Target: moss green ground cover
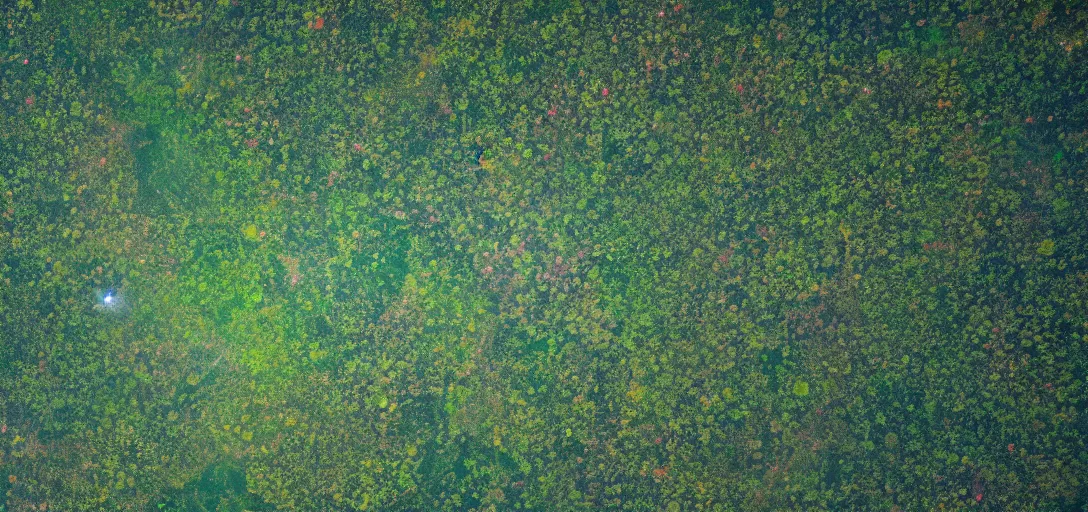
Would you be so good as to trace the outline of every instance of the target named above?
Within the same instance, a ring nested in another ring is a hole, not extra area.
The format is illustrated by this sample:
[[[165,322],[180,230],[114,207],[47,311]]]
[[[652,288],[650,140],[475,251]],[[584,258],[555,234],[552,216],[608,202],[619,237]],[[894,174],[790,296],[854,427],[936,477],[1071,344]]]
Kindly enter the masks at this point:
[[[1080,510],[1088,504],[1088,174],[1086,6],[1074,1],[773,2],[495,1],[15,1],[1,8],[4,39],[0,54],[0,510]]]

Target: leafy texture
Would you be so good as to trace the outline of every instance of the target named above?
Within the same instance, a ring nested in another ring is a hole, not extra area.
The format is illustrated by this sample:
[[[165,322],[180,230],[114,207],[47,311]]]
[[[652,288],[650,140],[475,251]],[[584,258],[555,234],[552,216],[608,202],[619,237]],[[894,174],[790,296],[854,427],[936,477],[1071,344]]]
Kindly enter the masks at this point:
[[[4,510],[1081,510],[1088,505],[1088,265],[1086,10],[1071,2],[931,2],[357,1],[18,1],[1,7],[8,30],[0,58],[0,480]]]

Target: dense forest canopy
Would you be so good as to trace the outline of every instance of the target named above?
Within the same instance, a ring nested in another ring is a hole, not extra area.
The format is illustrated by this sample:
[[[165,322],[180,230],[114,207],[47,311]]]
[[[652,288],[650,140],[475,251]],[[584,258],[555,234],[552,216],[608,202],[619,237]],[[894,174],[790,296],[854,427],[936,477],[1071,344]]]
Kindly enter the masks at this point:
[[[0,8],[6,41],[0,52],[0,511],[99,510],[707,510],[1081,510],[1088,505],[1088,60],[1088,7],[1075,0],[764,1],[592,0],[12,0]]]

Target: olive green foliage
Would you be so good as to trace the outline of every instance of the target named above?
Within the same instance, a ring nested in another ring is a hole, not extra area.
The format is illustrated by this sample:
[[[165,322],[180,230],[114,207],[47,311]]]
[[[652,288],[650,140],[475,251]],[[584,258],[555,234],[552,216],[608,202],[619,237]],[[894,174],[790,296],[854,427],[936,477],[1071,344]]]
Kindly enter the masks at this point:
[[[1088,175],[1087,10],[1071,1],[804,2],[587,0],[539,1],[20,0],[0,6],[7,33],[0,60],[0,510],[1079,510],[1088,505]]]

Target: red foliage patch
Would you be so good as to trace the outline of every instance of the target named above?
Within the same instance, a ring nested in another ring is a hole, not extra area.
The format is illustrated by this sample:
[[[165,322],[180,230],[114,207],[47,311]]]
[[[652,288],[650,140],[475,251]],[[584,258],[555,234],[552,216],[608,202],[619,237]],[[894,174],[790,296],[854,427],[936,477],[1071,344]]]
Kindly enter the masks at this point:
[[[723,265],[728,265],[731,257],[734,253],[734,249],[730,248],[718,256],[718,261]]]
[[[928,243],[923,243],[922,247],[924,251],[948,250],[952,250],[952,245],[949,243],[938,241],[934,242]]]

